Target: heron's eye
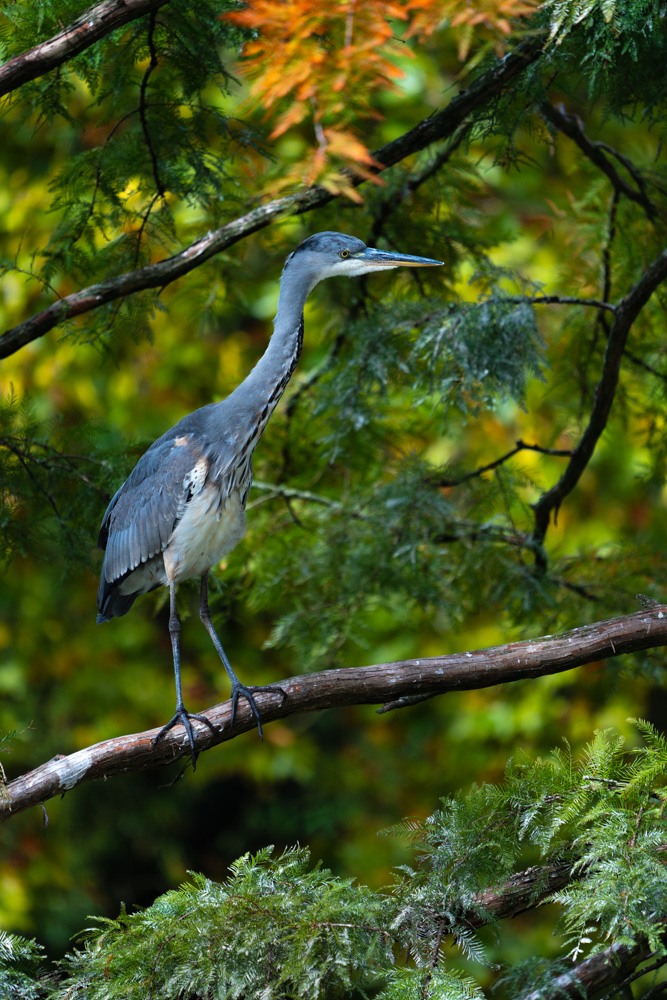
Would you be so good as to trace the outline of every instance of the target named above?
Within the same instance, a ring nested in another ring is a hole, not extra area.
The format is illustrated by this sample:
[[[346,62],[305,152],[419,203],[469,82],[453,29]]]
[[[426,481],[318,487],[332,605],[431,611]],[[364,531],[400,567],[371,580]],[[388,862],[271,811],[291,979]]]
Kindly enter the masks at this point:
[[[340,253],[340,257],[344,259],[349,257],[350,255],[350,251],[348,250],[342,250]]]

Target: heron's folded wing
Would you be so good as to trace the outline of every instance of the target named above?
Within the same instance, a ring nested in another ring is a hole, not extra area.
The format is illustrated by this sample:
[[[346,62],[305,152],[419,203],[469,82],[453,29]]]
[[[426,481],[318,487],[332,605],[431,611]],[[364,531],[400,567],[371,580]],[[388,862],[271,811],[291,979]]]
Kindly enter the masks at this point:
[[[189,499],[203,487],[208,470],[208,463],[201,443],[191,435],[182,435],[159,440],[144,454],[131,474],[112,499],[102,523],[98,543],[106,551],[102,573],[109,584],[123,577],[166,547]]]

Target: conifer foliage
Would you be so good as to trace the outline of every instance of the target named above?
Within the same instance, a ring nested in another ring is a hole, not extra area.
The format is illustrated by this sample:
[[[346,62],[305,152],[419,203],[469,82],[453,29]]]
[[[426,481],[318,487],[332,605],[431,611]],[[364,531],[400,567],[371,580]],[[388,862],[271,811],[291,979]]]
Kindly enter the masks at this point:
[[[356,233],[368,244],[444,260],[445,267],[325,284],[308,300],[304,356],[255,456],[248,539],[212,574],[212,600],[238,657],[268,676],[373,664],[388,677],[430,655],[503,644],[505,679],[514,680],[515,639],[576,628],[621,614],[637,628],[634,594],[661,619],[664,588],[667,386],[667,184],[663,144],[667,107],[667,36],[657,0],[389,0],[99,0],[17,0],[0,8],[1,250],[0,557],[3,561],[0,684],[0,752],[19,775],[0,773],[1,815],[20,828],[12,807],[40,764],[137,729],[170,717],[162,597],[146,597],[122,623],[94,632],[95,539],[105,505],[145,447],[185,413],[234,389],[266,345],[280,264],[306,234],[330,229]],[[383,835],[411,852],[388,885],[386,872],[345,872],[310,859],[306,828],[279,846],[241,854],[226,879],[201,874],[116,918],[62,921],[80,934],[58,967],[30,934],[53,920],[47,888],[77,882],[75,856],[98,849],[56,831],[36,865],[34,835],[15,834],[0,869],[15,933],[0,932],[0,995],[21,1000],[288,1000],[517,998],[595,997],[650,1000],[666,993],[665,773],[663,632],[651,633],[651,618],[626,675],[601,665],[569,688],[513,687],[502,713],[486,693],[449,711],[422,678],[396,701],[386,748],[364,735],[368,718],[329,737],[288,726],[289,698],[275,740],[234,759],[244,776],[311,790],[339,837],[352,838],[352,796],[398,818],[411,810],[413,786],[442,805],[426,819],[405,819]],[[553,943],[526,955],[511,922],[528,912],[555,933]],[[189,647],[202,698],[221,699],[219,681],[196,637]],[[115,746],[116,772],[151,767],[174,735],[156,750]],[[168,842],[169,829],[140,801],[123,804],[152,843]],[[115,831],[117,812],[100,791],[92,828]],[[222,752],[197,734],[217,781],[228,778]],[[173,794],[178,817],[199,815],[184,781]],[[75,780],[47,790],[73,800],[87,774],[82,764]]]
[[[341,996],[416,997],[432,1000],[484,999],[477,981],[450,960],[460,952],[480,968],[494,969],[493,949],[479,931],[490,924],[502,942],[503,919],[552,901],[560,904],[559,930],[570,960],[525,961],[504,972],[503,985],[510,996],[586,996],[592,985],[583,955],[597,956],[614,971],[614,951],[624,950],[655,971],[667,962],[662,915],[666,905],[664,872],[667,741],[650,726],[639,722],[647,746],[631,755],[611,733],[599,733],[576,760],[568,747],[533,762],[525,757],[509,760],[502,783],[480,785],[443,800],[440,809],[424,821],[406,821],[384,835],[410,839],[415,861],[399,870],[392,885],[374,892],[353,880],[340,878],[311,861],[307,849],[295,848],[276,855],[271,848],[238,859],[222,885],[195,874],[187,884],[162,896],[148,909],[97,922],[79,936],[78,944],[63,961],[57,983],[38,976],[39,948],[11,935],[0,939],[0,982],[12,997],[57,1000],[101,1000],[188,997],[324,998]],[[564,990],[559,980],[565,967],[573,989]]]

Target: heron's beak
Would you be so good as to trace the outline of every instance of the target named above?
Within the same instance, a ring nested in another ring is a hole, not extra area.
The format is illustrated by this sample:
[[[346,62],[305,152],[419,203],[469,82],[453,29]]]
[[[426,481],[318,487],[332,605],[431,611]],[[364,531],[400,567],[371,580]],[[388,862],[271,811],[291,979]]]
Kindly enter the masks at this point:
[[[441,266],[444,262],[426,257],[414,256],[371,248],[367,247],[365,250],[358,254],[353,255],[356,259],[364,262],[369,265],[380,268],[385,267],[391,268],[399,266],[409,266],[413,267],[422,266]]]

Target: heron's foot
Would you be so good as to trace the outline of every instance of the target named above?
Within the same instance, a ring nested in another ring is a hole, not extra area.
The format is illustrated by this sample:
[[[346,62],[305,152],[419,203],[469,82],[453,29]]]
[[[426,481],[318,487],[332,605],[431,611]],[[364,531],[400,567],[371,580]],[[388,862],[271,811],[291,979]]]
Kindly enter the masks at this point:
[[[177,707],[176,713],[173,717],[160,731],[151,741],[151,745],[155,745],[166,733],[179,724],[185,728],[190,748],[193,767],[193,772],[196,768],[196,762],[198,754],[195,748],[194,735],[190,720],[194,719],[206,725],[214,736],[219,731],[205,716],[189,713],[182,705]]]
[[[240,683],[237,678],[232,684],[231,699],[232,703],[231,726],[234,725],[236,710],[239,697],[241,696],[245,697],[251,708],[255,718],[260,739],[263,740],[263,733],[260,714],[254,695],[259,692],[267,692],[281,695],[281,702],[287,698],[287,694],[283,688],[277,685],[257,686],[246,686]]]

